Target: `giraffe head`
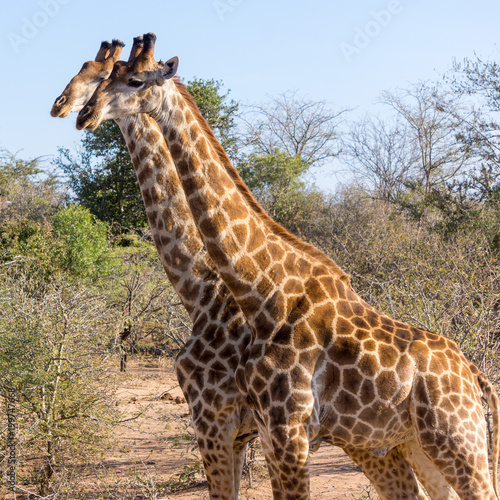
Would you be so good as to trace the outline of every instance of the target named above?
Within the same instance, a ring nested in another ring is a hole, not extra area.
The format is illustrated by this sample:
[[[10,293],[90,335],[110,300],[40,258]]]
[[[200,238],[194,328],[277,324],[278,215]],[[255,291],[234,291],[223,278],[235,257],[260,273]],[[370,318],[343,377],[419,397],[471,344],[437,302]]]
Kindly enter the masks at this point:
[[[153,56],[156,37],[153,33],[144,34],[144,47],[140,54],[126,64],[115,64],[113,71],[108,79],[99,84],[93,95],[87,104],[80,112],[77,119],[77,129],[87,128],[94,129],[98,127],[102,121],[109,119],[116,119],[140,113],[154,113],[158,108],[163,92],[168,92],[169,85],[173,85],[171,79],[176,75],[179,59],[175,57],[164,63],[155,61]]]
[[[94,61],[88,61],[84,63],[81,69],[70,81],[62,93],[55,101],[50,114],[54,117],[65,117],[71,112],[76,112],[80,111],[90,98],[98,85],[104,80],[108,78],[112,71],[114,65],[120,57],[125,44],[119,40],[110,41],[103,41]],[[142,36],[141,39],[134,39],[135,52],[138,52],[142,46]],[[131,53],[131,58],[134,51],[134,47]]]

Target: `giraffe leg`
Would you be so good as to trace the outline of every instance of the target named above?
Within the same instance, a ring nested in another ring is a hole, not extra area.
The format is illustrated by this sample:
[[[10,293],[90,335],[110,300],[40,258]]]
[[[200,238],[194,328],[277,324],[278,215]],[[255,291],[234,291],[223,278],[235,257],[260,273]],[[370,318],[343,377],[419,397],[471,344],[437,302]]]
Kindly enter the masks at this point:
[[[310,491],[309,460],[309,443],[306,430],[303,425],[274,426],[271,433],[271,438],[275,457],[279,471],[279,477],[283,491],[282,498],[289,500],[308,500]]]
[[[489,472],[485,419],[481,403],[476,396],[477,392],[464,376],[455,387],[442,384],[439,399],[433,392],[436,384],[435,377],[418,376],[413,383],[412,394],[411,415],[415,428],[417,440],[421,448],[462,500],[498,500]],[[449,399],[446,407],[440,408],[439,401]],[[444,399],[442,393],[452,395]],[[458,386],[460,394],[456,392]]]
[[[270,430],[265,429],[261,423],[259,427],[259,435],[268,468],[272,487],[274,500],[308,500],[310,488],[309,479],[309,444],[305,430],[302,425],[293,427],[287,426],[276,426]]]
[[[259,429],[259,435],[261,442],[263,453],[265,457],[271,484],[273,496],[273,500],[281,500],[285,498],[280,476],[280,471],[274,453],[272,442],[267,433]]]
[[[376,489],[377,493],[382,500],[393,500],[397,499],[418,500],[426,500],[428,498],[422,490],[412,469],[395,447],[383,457],[375,457],[370,450],[344,449],[349,456],[360,468]]]
[[[242,444],[236,440],[234,447],[234,471],[235,491],[239,493],[240,484],[245,456],[245,452],[247,448],[248,442]],[[273,454],[269,455],[264,452],[268,468],[268,472],[273,492],[273,500],[280,500],[283,494],[279,477],[279,470],[274,463]],[[270,460],[268,462],[268,456]]]
[[[430,459],[426,456],[416,440],[412,440],[402,444],[397,447],[399,452],[413,469],[419,481],[425,488],[431,500],[458,500],[459,498],[451,486],[447,483],[442,475]]]
[[[237,411],[229,411],[224,414],[219,414],[216,418],[208,419],[203,416],[203,412],[199,411],[199,416],[192,421],[205,471],[211,500],[237,500],[241,475],[244,450],[248,442],[255,434],[247,434],[248,438],[238,439],[241,422]]]
[[[203,446],[199,446],[200,452],[204,466],[206,476],[211,500],[237,500],[238,496],[238,490],[235,486],[236,482],[233,465],[234,456],[232,443],[228,442],[223,443],[219,440],[215,441],[205,438]],[[239,486],[239,477],[237,482]],[[201,440],[198,440],[199,444]],[[214,450],[218,448],[216,452]]]
[[[247,449],[248,442],[239,442],[236,440],[233,447],[233,471],[234,485],[234,489],[238,498],[239,498],[238,491],[239,493],[240,484],[243,471],[243,467],[244,463],[245,453]]]

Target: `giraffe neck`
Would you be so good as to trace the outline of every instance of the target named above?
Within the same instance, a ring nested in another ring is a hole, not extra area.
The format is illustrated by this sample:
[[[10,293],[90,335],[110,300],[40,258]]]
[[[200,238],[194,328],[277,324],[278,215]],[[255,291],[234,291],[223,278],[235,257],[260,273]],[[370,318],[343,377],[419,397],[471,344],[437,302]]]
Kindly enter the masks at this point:
[[[219,288],[222,282],[209,258],[191,215],[174,163],[156,123],[147,115],[141,114],[116,120],[124,137],[129,150],[140,187],[148,218],[153,239],[165,271],[181,301],[194,322],[203,307],[207,305],[208,297],[213,298],[219,295]]]
[[[161,128],[179,174],[193,217],[212,260],[251,324],[256,328],[256,320],[273,297],[282,289],[286,282],[288,289],[285,295],[292,298],[284,303],[282,299],[276,307],[280,310],[278,316],[287,317],[296,303],[292,296],[299,297],[303,292],[302,282],[315,266],[327,267],[327,272],[342,280],[346,275],[324,255],[310,255],[309,246],[300,242],[294,245],[284,229],[278,230],[269,223],[269,218],[262,214],[262,210],[254,199],[245,194],[245,189],[234,167],[223,163],[212,140],[208,138],[206,127],[197,115],[198,111],[187,101],[173,81],[162,95],[162,102],[151,115]]]

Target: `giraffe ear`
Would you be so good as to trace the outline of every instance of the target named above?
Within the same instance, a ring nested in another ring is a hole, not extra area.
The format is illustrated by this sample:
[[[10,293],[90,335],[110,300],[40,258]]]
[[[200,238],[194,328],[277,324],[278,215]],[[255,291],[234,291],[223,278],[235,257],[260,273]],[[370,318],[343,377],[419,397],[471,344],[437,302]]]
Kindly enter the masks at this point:
[[[179,63],[179,58],[176,56],[164,63],[163,70],[162,68],[161,74],[162,78],[166,80],[173,78],[177,72]]]

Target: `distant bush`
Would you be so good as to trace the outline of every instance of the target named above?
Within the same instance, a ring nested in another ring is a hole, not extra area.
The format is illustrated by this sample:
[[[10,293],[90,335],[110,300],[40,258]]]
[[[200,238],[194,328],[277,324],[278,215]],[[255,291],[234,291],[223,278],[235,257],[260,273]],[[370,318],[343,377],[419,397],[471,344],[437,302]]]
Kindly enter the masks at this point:
[[[351,189],[339,194],[331,205],[329,232],[324,232],[320,238],[321,247],[330,254],[339,265],[351,275],[354,289],[371,305],[395,318],[454,339],[469,358],[495,380],[500,382],[500,369],[497,358],[500,348],[500,259],[491,245],[491,229],[487,223],[489,216],[485,211],[481,217],[484,223],[471,225],[455,233],[438,230],[434,213],[431,218],[418,221],[399,212],[396,206],[381,200],[372,200],[361,190]]]

